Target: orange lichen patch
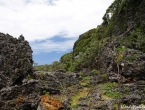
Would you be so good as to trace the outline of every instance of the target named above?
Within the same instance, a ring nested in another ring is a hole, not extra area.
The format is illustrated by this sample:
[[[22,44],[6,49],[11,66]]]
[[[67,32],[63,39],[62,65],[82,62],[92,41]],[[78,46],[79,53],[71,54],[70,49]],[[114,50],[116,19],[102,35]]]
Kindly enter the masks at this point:
[[[63,106],[60,100],[58,100],[52,97],[47,94],[40,96],[41,102],[40,101],[40,106],[41,106],[47,110],[58,110],[63,107]]]
[[[22,95],[19,95],[16,100],[15,103],[16,101],[16,108],[22,103],[24,102],[24,99]]]
[[[58,110],[58,108],[54,107],[54,106],[47,103],[43,103],[43,108],[44,106],[46,110]]]

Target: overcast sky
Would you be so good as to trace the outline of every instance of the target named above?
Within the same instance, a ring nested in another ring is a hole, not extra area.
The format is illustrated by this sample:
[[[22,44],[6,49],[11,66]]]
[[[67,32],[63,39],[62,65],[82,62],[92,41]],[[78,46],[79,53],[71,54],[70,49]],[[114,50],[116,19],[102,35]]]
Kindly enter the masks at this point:
[[[5,33],[7,33],[15,37],[19,37],[22,33],[25,38],[30,44],[32,48],[34,61],[38,63],[39,64],[44,64],[48,63],[49,64],[55,60],[59,60],[60,56],[72,50],[73,45],[79,36],[81,34],[93,28],[94,28],[98,27],[96,26],[102,23],[102,18],[106,10],[111,4],[114,0],[0,0],[0,32]]]

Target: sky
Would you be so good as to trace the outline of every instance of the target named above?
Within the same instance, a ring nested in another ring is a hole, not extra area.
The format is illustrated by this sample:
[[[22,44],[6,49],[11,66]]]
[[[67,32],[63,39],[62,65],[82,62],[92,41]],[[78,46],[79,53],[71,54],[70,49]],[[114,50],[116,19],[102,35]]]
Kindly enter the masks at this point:
[[[71,52],[73,47],[74,42],[78,39],[79,35],[80,35],[93,28],[95,28],[102,23],[102,18],[106,11],[106,10],[111,4],[114,0],[0,0],[0,32],[9,34],[16,38],[17,38],[22,34],[29,43],[33,51],[33,61],[39,65],[46,64],[50,64],[54,61],[59,61],[60,57],[66,53]]]

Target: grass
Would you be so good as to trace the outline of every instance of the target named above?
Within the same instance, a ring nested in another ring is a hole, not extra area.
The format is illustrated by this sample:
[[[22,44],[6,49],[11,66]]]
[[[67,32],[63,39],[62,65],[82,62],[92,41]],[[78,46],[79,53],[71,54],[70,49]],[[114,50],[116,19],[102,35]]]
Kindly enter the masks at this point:
[[[119,92],[113,91],[114,92],[108,91],[106,91],[105,94],[107,96],[114,99],[117,99],[118,97]],[[121,99],[122,97],[122,93],[120,93]]]
[[[118,84],[114,82],[107,82],[109,83],[99,84],[99,85],[102,89],[101,93],[102,95],[102,100],[106,100],[117,99],[118,97],[118,91],[115,91],[116,88],[118,88]],[[124,94],[120,93],[121,97],[122,97],[122,95]]]
[[[108,77],[108,76],[109,75],[105,74],[100,75],[105,79]]]
[[[45,90],[43,90],[43,94],[46,95],[44,94],[49,94],[49,92]]]
[[[94,70],[91,71],[97,75],[101,74],[100,73],[99,71],[94,69]]]
[[[79,82],[83,87],[90,87],[91,85],[90,80],[90,76],[87,76],[83,78],[84,79]]]
[[[109,83],[105,83],[101,86],[103,86],[103,90],[110,90],[118,87],[118,84],[114,82],[113,83],[111,82],[107,82]]]
[[[88,92],[88,89],[87,88],[83,88],[83,89],[78,90],[77,95],[76,93],[73,97],[72,95],[71,103],[71,107],[74,108],[76,108],[78,103],[79,103],[79,99],[82,97],[82,98],[87,96]]]
[[[135,54],[131,54],[131,56],[127,59],[129,62],[133,62],[136,58],[136,55]]]

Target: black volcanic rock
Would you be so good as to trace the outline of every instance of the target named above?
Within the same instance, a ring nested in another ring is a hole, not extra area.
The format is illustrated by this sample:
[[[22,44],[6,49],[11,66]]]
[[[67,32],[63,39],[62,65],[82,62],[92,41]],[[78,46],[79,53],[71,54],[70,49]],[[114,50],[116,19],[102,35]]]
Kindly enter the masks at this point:
[[[18,109],[23,104],[27,106],[21,108],[24,108],[20,110],[24,110],[25,107],[28,107],[33,103],[28,100],[28,99],[32,98],[30,99],[34,98],[34,101],[32,102],[35,102],[36,95],[35,92],[38,93],[37,89],[36,88],[38,84],[38,82],[37,80],[33,80],[26,83],[23,83],[24,78],[29,75],[33,76],[32,75],[33,71],[33,67],[32,52],[31,47],[30,47],[28,42],[26,41],[22,35],[18,38],[19,39],[14,38],[8,34],[6,34],[0,33],[0,109],[3,110],[13,110],[17,108]],[[31,104],[27,105],[28,101]],[[33,94],[34,95],[29,95],[29,94]],[[25,97],[28,96],[30,97]]]
[[[60,90],[61,84],[57,77],[62,77],[58,74],[59,75],[56,75],[45,73],[35,73],[33,69],[32,51],[30,46],[29,44],[22,35],[18,38],[14,38],[8,34],[6,34],[0,33],[0,110],[36,110],[38,106],[38,104],[40,100],[40,96],[46,93],[53,94],[60,94]],[[64,75],[63,73],[62,76]]]
[[[25,38],[21,35],[18,39],[14,38],[8,34],[6,34],[0,33],[0,89],[7,86],[18,85],[22,84],[22,79],[23,81],[24,77],[31,73],[32,73],[33,69],[32,65],[33,63],[32,56],[32,52],[31,48],[26,40],[23,39]]]
[[[102,52],[99,59],[103,65],[100,66],[102,66],[101,69],[102,72],[107,72],[109,75],[109,79],[113,81],[117,81],[118,80],[117,76],[118,72],[117,62],[118,63],[120,71],[119,72],[122,77],[122,82],[127,82],[139,80],[144,80],[145,78],[144,70],[145,68],[145,60],[144,62],[145,57],[145,53],[142,52],[138,50],[126,48],[125,46],[120,46],[120,41],[116,39],[108,41],[102,50]],[[120,59],[119,63],[117,60],[121,54],[122,55],[122,59]],[[116,50],[118,49],[119,51]]]

